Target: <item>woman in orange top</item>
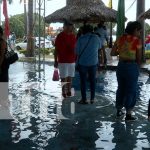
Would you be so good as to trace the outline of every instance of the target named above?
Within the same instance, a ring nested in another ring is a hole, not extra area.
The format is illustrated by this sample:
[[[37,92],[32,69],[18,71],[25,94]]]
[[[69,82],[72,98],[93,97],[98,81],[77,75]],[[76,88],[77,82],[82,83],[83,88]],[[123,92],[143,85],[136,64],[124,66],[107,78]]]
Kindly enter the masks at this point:
[[[141,28],[142,30],[141,24],[137,21],[133,21],[135,22],[129,22],[125,30],[125,34],[118,38],[114,44],[113,49],[112,47],[111,55],[114,56],[118,55],[119,57],[119,63],[118,63],[116,75],[117,75],[118,87],[116,95],[116,101],[117,117],[119,117],[123,115],[124,114],[122,110],[123,107],[125,107],[126,111],[126,115],[125,120],[128,121],[133,121],[137,119],[136,117],[131,115],[132,110],[134,107],[136,103],[136,91],[139,73],[139,67],[141,58],[140,53],[141,55],[141,47],[142,47],[140,38]]]

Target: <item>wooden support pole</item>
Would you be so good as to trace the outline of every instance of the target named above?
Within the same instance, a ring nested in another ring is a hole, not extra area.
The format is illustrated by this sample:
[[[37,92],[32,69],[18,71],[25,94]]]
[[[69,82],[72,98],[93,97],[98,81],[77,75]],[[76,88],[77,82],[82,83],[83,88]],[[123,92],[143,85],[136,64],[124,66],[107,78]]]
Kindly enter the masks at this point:
[[[136,16],[137,20],[141,22],[142,26],[142,32],[141,36],[142,42],[142,62],[145,62],[145,21],[143,20],[139,20],[139,16],[143,13],[145,12],[145,0],[137,0],[137,7]]]

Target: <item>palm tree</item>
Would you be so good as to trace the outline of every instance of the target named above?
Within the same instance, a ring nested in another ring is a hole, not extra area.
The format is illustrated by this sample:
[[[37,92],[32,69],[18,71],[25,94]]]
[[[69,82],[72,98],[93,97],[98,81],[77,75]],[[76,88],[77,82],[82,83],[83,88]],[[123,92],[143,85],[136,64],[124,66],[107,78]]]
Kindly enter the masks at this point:
[[[34,45],[33,30],[33,0],[29,0],[28,3],[28,26],[27,30],[28,28],[27,33],[27,42],[28,40],[27,45],[27,57],[33,57],[34,55]]]
[[[34,55],[34,48],[33,33],[33,0],[28,0],[28,14],[27,12],[26,3],[27,5],[27,0],[20,0],[20,3],[22,3],[23,1],[24,5],[24,16],[25,30],[25,34],[27,37],[27,55],[25,56],[29,57],[33,57]]]
[[[20,3],[22,3],[23,1],[24,5],[24,23],[25,35],[27,35],[27,15],[26,2],[28,1],[24,0],[20,0]]]

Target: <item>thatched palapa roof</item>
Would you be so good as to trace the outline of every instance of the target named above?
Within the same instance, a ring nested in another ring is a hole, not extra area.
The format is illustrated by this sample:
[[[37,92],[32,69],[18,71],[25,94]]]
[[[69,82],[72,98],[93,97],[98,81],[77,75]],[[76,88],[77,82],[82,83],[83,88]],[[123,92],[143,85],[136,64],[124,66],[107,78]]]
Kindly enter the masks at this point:
[[[140,18],[143,19],[150,19],[150,9],[148,10],[141,15]]]
[[[75,23],[82,22],[86,22],[97,23],[101,21],[102,20],[108,22],[115,22],[117,17],[117,11],[113,9],[106,7],[104,3],[100,0],[67,0],[66,5],[67,3],[66,7],[64,7],[45,17],[45,21],[48,23],[55,22],[64,22],[64,20],[70,20],[73,22],[77,22]]]

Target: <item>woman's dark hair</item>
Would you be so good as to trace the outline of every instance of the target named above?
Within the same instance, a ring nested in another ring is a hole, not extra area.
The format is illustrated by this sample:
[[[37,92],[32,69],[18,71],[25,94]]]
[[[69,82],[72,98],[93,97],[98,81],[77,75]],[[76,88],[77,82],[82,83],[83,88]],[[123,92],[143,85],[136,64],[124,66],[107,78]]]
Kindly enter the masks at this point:
[[[127,27],[126,25],[125,33],[129,34],[133,34],[135,30],[139,30],[138,31],[142,29],[142,27],[141,23],[137,21],[132,21],[134,22],[128,22]]]
[[[77,34],[77,39],[83,34],[83,30],[84,26],[81,26],[78,31]]]
[[[93,27],[90,25],[84,25],[83,30],[83,34],[90,33],[88,32],[93,32]]]
[[[104,21],[99,21],[101,22],[97,25],[98,27],[99,28],[100,28],[104,26]]]
[[[73,23],[71,21],[67,20],[64,21],[64,26],[73,26]]]
[[[3,35],[3,29],[0,25],[0,34]]]

